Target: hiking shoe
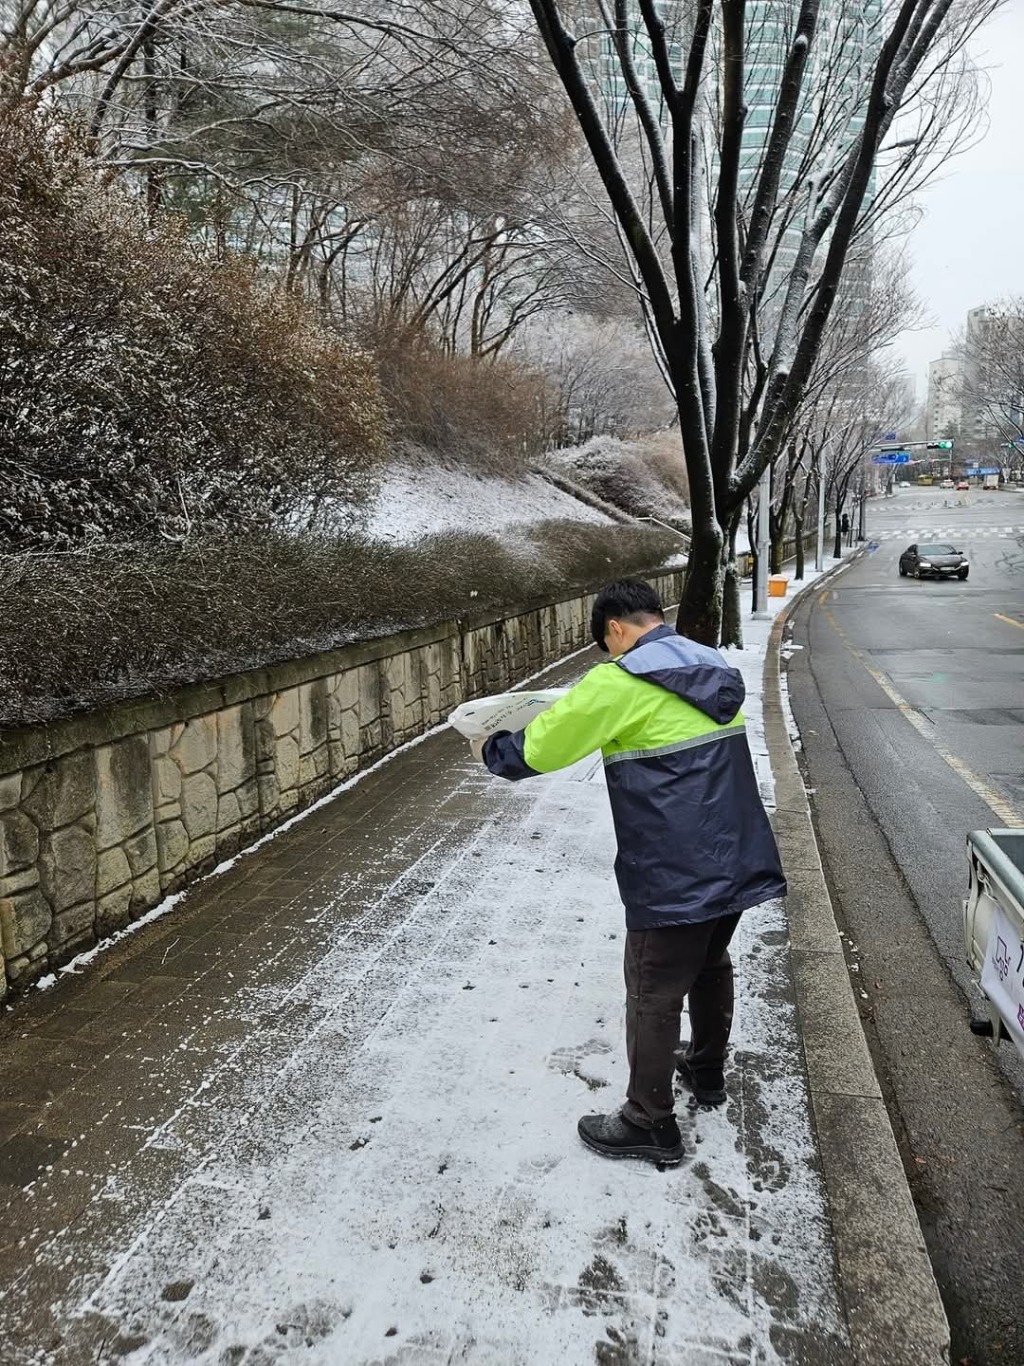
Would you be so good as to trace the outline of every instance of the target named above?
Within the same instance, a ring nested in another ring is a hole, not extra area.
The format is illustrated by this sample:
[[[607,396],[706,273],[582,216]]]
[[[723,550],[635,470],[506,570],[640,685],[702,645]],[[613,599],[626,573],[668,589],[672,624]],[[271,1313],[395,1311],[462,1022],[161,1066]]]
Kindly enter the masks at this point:
[[[592,1150],[608,1157],[645,1160],[661,1166],[676,1166],[682,1161],[684,1149],[678,1126],[674,1116],[649,1129],[642,1128],[625,1119],[620,1113],[605,1115],[586,1115],[577,1122],[580,1139]]]
[[[714,1088],[705,1087],[698,1084],[687,1060],[683,1053],[676,1053],[676,1070],[685,1088],[691,1092],[694,1101],[698,1104],[712,1107],[716,1107],[725,1103],[727,1099],[727,1094],[724,1087]]]

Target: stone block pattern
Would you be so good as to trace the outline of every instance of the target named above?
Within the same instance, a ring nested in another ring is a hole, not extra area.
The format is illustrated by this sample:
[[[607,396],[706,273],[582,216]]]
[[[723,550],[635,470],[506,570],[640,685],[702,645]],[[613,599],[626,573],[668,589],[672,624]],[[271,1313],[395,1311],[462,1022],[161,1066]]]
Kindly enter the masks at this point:
[[[110,712],[110,741],[54,753],[52,759],[0,774],[0,1002],[92,944],[121,930],[145,910],[397,747],[437,725],[463,700],[508,688],[590,642],[589,620],[593,597],[589,595],[545,606],[356,645],[304,663],[255,673],[230,692],[245,699],[180,719],[181,707],[169,699],[167,724],[126,736],[123,716]],[[681,574],[652,578],[666,600],[677,601]],[[0,744],[0,758],[18,747]]]

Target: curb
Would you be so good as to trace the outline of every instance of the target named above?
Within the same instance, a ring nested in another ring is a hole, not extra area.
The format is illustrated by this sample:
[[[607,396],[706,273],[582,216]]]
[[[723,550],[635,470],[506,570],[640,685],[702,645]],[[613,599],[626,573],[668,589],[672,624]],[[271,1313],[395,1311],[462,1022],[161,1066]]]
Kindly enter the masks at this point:
[[[855,1366],[949,1366],[950,1335],[948,1323],[861,1023],[820,859],[808,798],[790,737],[780,686],[780,647],[786,621],[803,592],[818,588],[851,563],[847,560],[802,590],[777,616],[766,649],[763,698],[765,737],[776,788],[776,809],[773,822],[789,884],[787,903],[793,984],[807,1070],[809,1096],[834,1235],[838,1283],[848,1322]]]

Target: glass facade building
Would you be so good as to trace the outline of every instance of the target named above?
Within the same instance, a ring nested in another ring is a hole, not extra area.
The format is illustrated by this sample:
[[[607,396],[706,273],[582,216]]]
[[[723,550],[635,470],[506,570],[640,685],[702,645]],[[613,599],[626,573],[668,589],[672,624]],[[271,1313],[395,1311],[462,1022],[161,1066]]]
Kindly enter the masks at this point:
[[[820,185],[826,171],[835,167],[863,131],[866,104],[881,37],[883,0],[823,0],[795,124],[781,167],[776,223],[769,237],[770,264],[766,290],[767,313],[779,304],[796,259],[812,181]],[[740,156],[739,181],[740,212],[749,213],[761,174],[799,9],[798,0],[748,0],[744,92],[747,109]],[[606,116],[611,127],[624,128],[632,116],[631,103],[611,37],[596,20],[588,35]],[[708,183],[704,193],[712,197],[717,179],[717,114],[721,93],[717,72],[722,61],[720,33],[711,35],[705,69],[705,97],[702,115]],[[870,237],[866,234],[850,249],[839,306],[847,316],[859,313],[867,304],[872,282]],[[681,83],[692,21],[691,0],[661,0],[659,11],[668,31],[672,65]],[[631,39],[637,76],[655,109],[661,111],[666,139],[670,139],[656,67],[639,17]],[[868,205],[874,199],[874,182],[868,190]],[[700,216],[710,233],[706,208]]]

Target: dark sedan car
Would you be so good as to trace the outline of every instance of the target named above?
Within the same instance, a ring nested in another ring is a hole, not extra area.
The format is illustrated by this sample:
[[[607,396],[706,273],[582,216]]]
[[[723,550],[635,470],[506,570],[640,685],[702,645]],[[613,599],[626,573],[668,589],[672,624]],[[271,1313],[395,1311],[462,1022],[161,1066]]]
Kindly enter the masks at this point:
[[[962,581],[968,578],[969,566],[968,557],[948,543],[913,544],[901,554],[899,561],[899,572],[901,576],[911,575],[918,578],[933,576],[937,578],[956,577]]]

